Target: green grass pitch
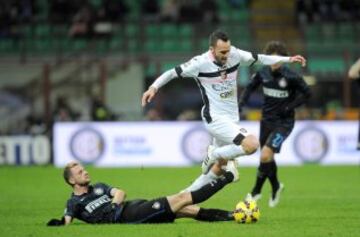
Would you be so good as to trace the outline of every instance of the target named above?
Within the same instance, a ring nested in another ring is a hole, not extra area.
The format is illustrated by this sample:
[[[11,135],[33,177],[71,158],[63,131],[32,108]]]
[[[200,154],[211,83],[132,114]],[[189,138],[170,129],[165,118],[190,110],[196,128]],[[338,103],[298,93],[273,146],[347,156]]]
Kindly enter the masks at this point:
[[[51,167],[0,167],[0,235],[5,237],[72,236],[80,237],[84,236],[88,237],[149,236],[163,237],[174,236],[180,237],[197,236],[264,236],[268,237],[327,236],[335,237],[342,236],[360,236],[360,166],[334,166],[326,167],[312,165],[299,167],[279,167],[279,176],[286,186],[279,207],[271,209],[267,206],[270,189],[267,182],[263,194],[263,198],[258,202],[261,212],[261,217],[258,223],[245,225],[233,222],[219,223],[204,223],[189,219],[177,220],[174,224],[110,225],[91,225],[76,221],[69,227],[45,227],[48,219],[61,216],[63,212],[65,203],[70,193],[70,189],[62,180],[62,170]],[[103,169],[88,167],[93,182],[101,181],[126,190],[128,199],[137,198],[152,198],[174,193],[187,186],[200,172],[200,167],[186,168],[153,168]],[[241,177],[238,183],[230,184],[210,199],[200,206],[213,207],[232,210],[237,202],[245,196],[252,186],[256,171],[255,167],[250,168],[239,168]]]

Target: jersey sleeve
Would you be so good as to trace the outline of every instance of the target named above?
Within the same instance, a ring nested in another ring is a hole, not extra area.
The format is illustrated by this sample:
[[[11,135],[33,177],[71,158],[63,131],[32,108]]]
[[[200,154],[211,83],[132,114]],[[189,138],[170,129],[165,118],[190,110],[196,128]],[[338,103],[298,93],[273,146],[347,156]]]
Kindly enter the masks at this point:
[[[245,66],[250,66],[254,64],[267,65],[272,65],[278,63],[289,63],[290,61],[290,57],[279,56],[275,55],[271,55],[257,54],[242,50],[236,48],[239,59],[240,65]]]
[[[239,61],[240,65],[244,66],[248,66],[253,64],[257,62],[258,58],[257,59],[257,54],[256,54],[246,51],[236,48],[234,49],[237,51],[235,51]]]
[[[293,86],[296,90],[300,92],[306,96],[310,96],[310,89],[306,82],[304,80],[302,76],[296,73],[289,70],[289,77],[293,78],[292,79],[292,82]]]
[[[261,77],[259,72],[258,72],[254,74],[253,75],[250,80],[250,81],[246,87],[244,89],[240,97],[239,102],[239,106],[242,106],[246,104],[252,92],[258,88],[258,87],[261,83],[262,82]]]
[[[200,58],[197,56],[186,62],[174,68],[177,74],[177,76],[181,78],[186,77],[197,77],[199,73],[200,62]]]
[[[291,77],[292,81],[291,79],[293,89],[296,91],[296,95],[293,101],[289,103],[287,107],[288,107],[289,110],[292,110],[301,105],[305,103],[311,96],[311,91],[309,87],[305,81],[304,81],[303,77],[294,72],[291,72],[290,70],[289,74],[291,74],[287,77]]]
[[[348,74],[349,77],[353,79],[359,79],[360,77],[360,59],[358,59],[350,68]]]
[[[64,216],[76,217],[75,216],[76,210],[75,205],[76,207],[74,200],[70,199],[69,199],[66,204],[66,207],[64,211]]]

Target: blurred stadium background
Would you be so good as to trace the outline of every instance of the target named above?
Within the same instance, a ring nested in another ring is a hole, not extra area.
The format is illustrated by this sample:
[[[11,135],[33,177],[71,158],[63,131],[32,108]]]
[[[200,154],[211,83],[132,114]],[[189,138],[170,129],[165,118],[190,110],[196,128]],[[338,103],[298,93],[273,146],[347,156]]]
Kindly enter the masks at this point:
[[[69,191],[61,179],[59,170],[52,167],[53,162],[61,167],[69,159],[78,159],[83,162],[108,166],[134,166],[142,169],[122,169],[119,176],[119,170],[90,168],[95,180],[103,180],[131,191],[130,197],[152,197],[180,190],[199,174],[199,168],[143,168],[143,166],[178,166],[191,165],[202,160],[209,138],[203,131],[200,120],[201,97],[195,81],[190,80],[174,80],[161,90],[153,103],[143,110],[140,99],[143,92],[160,73],[175,66],[208,49],[208,34],[218,28],[227,30],[235,46],[248,51],[260,52],[268,40],[281,40],[286,43],[291,53],[304,55],[308,61],[307,68],[293,67],[303,75],[313,91],[311,101],[297,111],[298,124],[286,143],[278,160],[284,164],[297,165],[306,163],[353,164],[345,167],[306,166],[301,169],[286,167],[279,169],[290,191],[284,196],[283,209],[269,212],[265,200],[260,204],[264,213],[262,222],[245,230],[244,235],[293,236],[358,236],[356,224],[359,207],[358,201],[359,189],[353,182],[359,178],[360,153],[355,150],[358,130],[359,89],[347,75],[348,68],[360,57],[360,0],[108,0],[0,0],[0,187],[7,187],[0,200],[0,213],[5,223],[1,226],[9,236],[49,235],[49,231],[39,230],[54,213],[62,214],[62,208]],[[232,208],[238,198],[244,196],[251,186],[256,171],[253,167],[243,169],[240,194],[237,184],[224,191],[229,194],[216,196],[210,203],[223,208]],[[143,235],[166,236],[174,230],[177,237],[197,234],[202,237],[205,230],[211,236],[218,236],[220,224],[192,226],[189,222],[187,227],[141,228]],[[245,127],[257,133],[261,102],[261,90],[251,97],[242,119]],[[257,67],[239,69],[239,93]],[[234,235],[238,228],[227,224],[225,234]],[[256,165],[259,159],[257,154],[247,160],[249,165]],[[76,229],[77,233],[93,235],[93,228],[83,230]],[[63,236],[70,236],[75,229],[61,231]],[[19,166],[51,164],[45,167],[17,167]],[[107,231],[111,237],[115,232],[109,227]],[[43,207],[34,211],[33,206]],[[131,226],[128,233],[135,233]]]
[[[200,94],[195,82],[190,80],[175,80],[163,89],[152,104],[144,110],[139,104],[142,93],[160,73],[177,65],[208,49],[208,34],[218,27],[230,33],[233,44],[239,48],[254,52],[260,52],[268,40],[280,40],[285,41],[292,54],[303,54],[308,60],[307,68],[295,67],[305,78],[314,95],[306,106],[297,111],[298,120],[358,120],[358,92],[355,83],[347,77],[348,68],[360,56],[360,26],[359,1],[341,0],[290,0],[286,1],[248,0],[200,0],[196,1],[178,0],[143,0],[139,1],[123,0],[10,0],[0,2],[0,135],[4,136],[45,134],[51,141],[53,124],[57,122],[72,121],[152,121],[199,120],[199,111],[202,103]],[[261,91],[253,95],[243,116],[243,120],[258,121],[260,117]],[[239,69],[239,92],[257,67]],[[6,161],[18,156],[9,157],[9,151],[1,163],[13,163]]]

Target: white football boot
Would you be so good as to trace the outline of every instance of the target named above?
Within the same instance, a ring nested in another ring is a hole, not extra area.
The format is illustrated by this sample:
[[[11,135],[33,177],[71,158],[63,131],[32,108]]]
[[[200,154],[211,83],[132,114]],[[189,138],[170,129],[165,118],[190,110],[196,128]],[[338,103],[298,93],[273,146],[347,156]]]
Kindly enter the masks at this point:
[[[252,195],[251,193],[248,193],[245,198],[245,201],[254,201],[256,202],[261,199],[262,195],[260,193],[253,196]]]
[[[213,145],[210,145],[208,146],[207,157],[203,160],[202,165],[202,172],[203,174],[207,174],[213,165],[215,164],[216,160],[212,155],[212,153],[215,148]]]
[[[239,179],[239,174],[237,166],[237,164],[236,160],[228,160],[225,170],[231,172],[234,176],[234,178],[232,182],[237,182]]]
[[[281,183],[280,182],[278,190],[276,191],[274,199],[272,197],[272,193],[269,200],[269,207],[274,207],[279,204],[281,192],[284,190],[284,185],[285,184]]]

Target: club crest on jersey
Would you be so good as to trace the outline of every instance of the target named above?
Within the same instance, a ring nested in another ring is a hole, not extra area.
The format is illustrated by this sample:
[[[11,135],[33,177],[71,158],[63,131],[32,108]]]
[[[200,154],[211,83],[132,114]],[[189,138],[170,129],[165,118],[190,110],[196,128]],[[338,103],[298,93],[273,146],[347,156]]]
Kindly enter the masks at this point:
[[[278,83],[281,88],[285,88],[287,86],[287,82],[285,78],[281,78],[279,81],[279,83]]]
[[[152,208],[157,210],[160,209],[161,205],[160,202],[154,202],[152,206]]]
[[[102,195],[104,192],[102,188],[96,188],[95,190],[94,188],[94,193],[97,195]]]
[[[227,79],[227,75],[226,71],[220,71],[220,76],[222,80],[226,80]]]

